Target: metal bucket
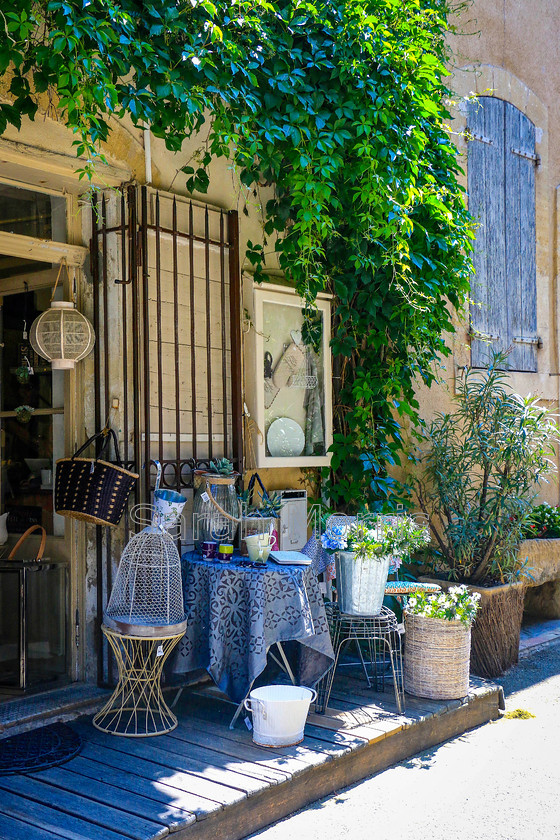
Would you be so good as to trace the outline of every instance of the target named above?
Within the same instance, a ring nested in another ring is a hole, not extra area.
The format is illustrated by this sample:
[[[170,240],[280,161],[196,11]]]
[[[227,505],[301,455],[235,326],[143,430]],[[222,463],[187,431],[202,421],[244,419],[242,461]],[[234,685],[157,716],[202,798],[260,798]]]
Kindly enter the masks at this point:
[[[382,606],[391,559],[390,555],[368,559],[356,559],[354,552],[339,551],[336,558],[336,585],[340,612],[344,614],[365,616],[379,614]]]
[[[154,513],[152,521],[152,526],[157,526],[167,530],[177,527],[180,521],[183,509],[186,503],[186,498],[180,494],[172,490],[166,489],[157,489],[154,493],[153,505],[154,507]]]
[[[316,698],[317,694],[315,690],[301,686],[271,685],[255,689],[250,692],[250,697],[244,701],[245,708],[253,713],[253,741],[262,746],[291,746],[301,742],[304,736],[304,729],[310,705]]]

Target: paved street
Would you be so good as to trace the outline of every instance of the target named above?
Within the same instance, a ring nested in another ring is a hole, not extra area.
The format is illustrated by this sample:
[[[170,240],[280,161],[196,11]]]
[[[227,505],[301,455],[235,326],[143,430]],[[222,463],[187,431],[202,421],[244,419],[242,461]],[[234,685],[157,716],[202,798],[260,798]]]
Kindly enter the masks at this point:
[[[502,679],[508,711],[520,708],[532,712],[535,718],[525,720],[504,719],[488,724],[449,742],[426,751],[350,788],[325,799],[253,836],[259,840],[341,840],[392,840],[404,836],[420,840],[560,840],[560,641],[546,647],[534,650]]]

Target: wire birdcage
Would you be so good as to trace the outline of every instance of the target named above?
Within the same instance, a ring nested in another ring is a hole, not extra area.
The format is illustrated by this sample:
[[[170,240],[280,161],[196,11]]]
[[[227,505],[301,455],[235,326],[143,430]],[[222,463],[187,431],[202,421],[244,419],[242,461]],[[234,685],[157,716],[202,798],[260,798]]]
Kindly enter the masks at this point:
[[[107,627],[123,634],[142,637],[158,637],[182,633],[186,629],[180,559],[174,540],[166,530],[156,526],[149,526],[131,538],[124,550],[104,617],[104,622]]]

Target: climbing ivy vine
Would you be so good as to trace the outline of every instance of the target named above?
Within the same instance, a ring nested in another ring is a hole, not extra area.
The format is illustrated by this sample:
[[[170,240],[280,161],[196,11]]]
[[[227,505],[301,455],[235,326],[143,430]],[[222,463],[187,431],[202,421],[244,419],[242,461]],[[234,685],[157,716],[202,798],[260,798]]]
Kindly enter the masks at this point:
[[[0,70],[7,95],[0,103],[0,133],[42,110],[66,121],[73,133],[84,176],[91,176],[110,132],[110,118],[129,114],[136,125],[149,124],[154,135],[165,139],[168,148],[179,152],[185,138],[197,134],[201,139],[200,152],[182,168],[188,190],[206,191],[210,161],[217,156],[231,159],[243,188],[257,201],[262,185],[272,185],[274,195],[263,207],[263,239],[248,245],[247,257],[260,280],[266,272],[268,251],[276,251],[280,266],[311,306],[319,290],[334,294],[333,351],[335,362],[335,442],[327,489],[334,504],[351,509],[365,502],[377,503],[396,490],[387,468],[399,461],[402,420],[417,421],[416,384],[433,382],[437,358],[448,353],[443,334],[452,329],[451,307],[461,307],[468,291],[472,231],[459,185],[456,151],[447,128],[446,35],[452,10],[445,0],[159,0],[4,0],[0,17]]]

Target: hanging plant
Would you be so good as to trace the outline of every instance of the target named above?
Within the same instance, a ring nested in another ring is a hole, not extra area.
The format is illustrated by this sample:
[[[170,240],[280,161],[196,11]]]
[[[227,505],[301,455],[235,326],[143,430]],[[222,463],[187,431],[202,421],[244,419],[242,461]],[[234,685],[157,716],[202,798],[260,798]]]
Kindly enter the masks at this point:
[[[35,411],[34,407],[27,405],[21,405],[14,409],[16,416],[17,421],[22,424],[29,423]]]
[[[29,380],[31,375],[33,375],[33,369],[30,365],[27,357],[24,357],[24,363],[17,368],[16,367],[15,374],[17,379],[20,384],[26,384]]]

